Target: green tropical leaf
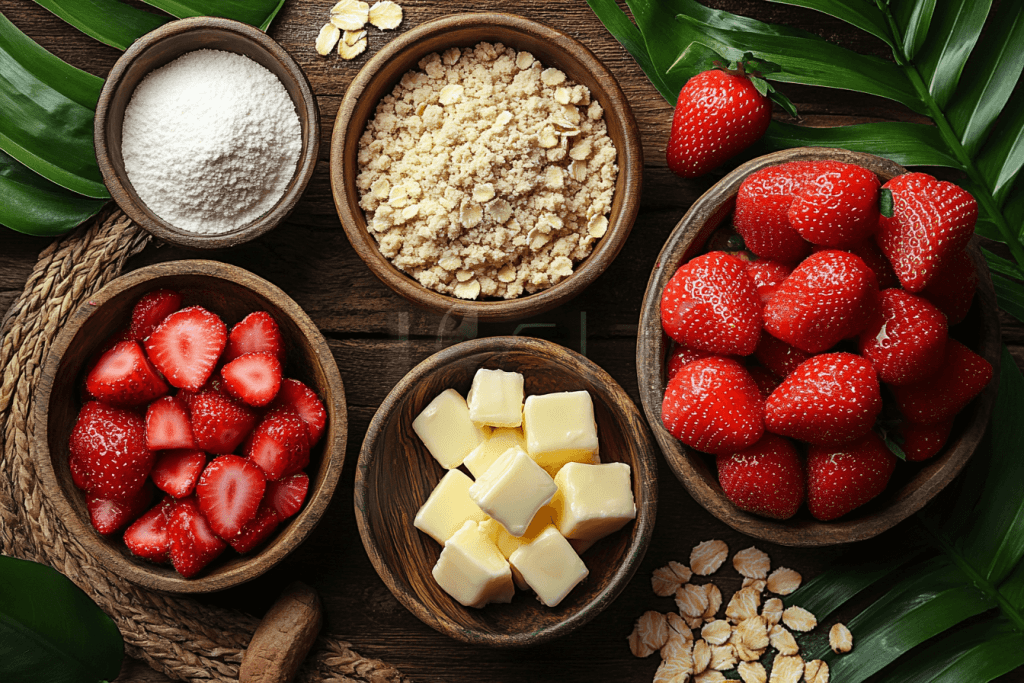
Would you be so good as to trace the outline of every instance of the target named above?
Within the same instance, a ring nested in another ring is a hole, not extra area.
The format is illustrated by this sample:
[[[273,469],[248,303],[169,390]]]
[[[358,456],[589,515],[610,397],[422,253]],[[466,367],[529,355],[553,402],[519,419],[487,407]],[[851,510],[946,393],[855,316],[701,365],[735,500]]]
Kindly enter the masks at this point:
[[[1024,271],[1014,263],[997,255],[987,249],[983,248],[981,250],[986,260],[988,266],[991,272],[998,273],[1007,277],[1018,279],[1024,279]]]
[[[171,17],[159,15],[136,8],[117,0],[35,0],[35,2],[92,38],[123,51],[127,49],[137,38],[171,20]]]
[[[1007,199],[1024,163],[1024,85],[1019,85],[1009,101],[1001,118],[977,158],[977,164],[982,177],[991,189],[993,198],[997,204],[1003,204]]]
[[[1008,620],[998,619],[976,624],[939,640],[935,643],[922,649],[904,661],[881,679],[885,683],[961,683],[968,681],[983,683],[999,677],[1024,664],[1024,637]]]
[[[55,236],[71,230],[98,212],[107,200],[88,198],[71,192],[52,183],[28,169],[0,150],[0,224],[20,232],[40,236]]]
[[[142,0],[148,4],[179,18],[195,16],[217,16],[229,18],[256,26],[265,31],[282,7],[285,0]]]
[[[992,274],[992,279],[999,307],[1003,310],[1020,320],[1024,321],[1024,288],[1018,283],[996,274]]]
[[[884,14],[875,6],[866,2],[847,3],[840,0],[768,0],[775,3],[802,7],[816,10],[842,20],[890,44],[893,49],[897,47]]]
[[[924,43],[928,33],[936,5],[936,0],[892,0],[890,4],[894,15],[900,26],[904,27],[904,37],[902,43],[903,52],[910,60],[915,57]]]
[[[942,108],[950,101],[966,62],[980,34],[991,7],[991,0],[944,0],[937,4],[932,18],[929,36],[916,58],[915,63],[925,85],[938,107]]]
[[[123,640],[114,622],[89,599],[85,593],[64,576],[43,565],[0,555],[0,679],[6,683],[96,683],[114,680],[119,674],[124,652]]]

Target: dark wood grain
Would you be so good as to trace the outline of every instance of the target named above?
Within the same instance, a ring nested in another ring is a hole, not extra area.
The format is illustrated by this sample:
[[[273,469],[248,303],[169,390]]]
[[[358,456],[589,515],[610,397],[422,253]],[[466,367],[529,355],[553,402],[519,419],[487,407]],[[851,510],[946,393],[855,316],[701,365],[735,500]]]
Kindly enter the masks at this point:
[[[654,527],[657,504],[657,472],[655,446],[643,416],[623,389],[604,371],[579,354],[547,341],[520,337],[493,337],[461,343],[430,356],[405,376],[388,395],[371,422],[360,453],[356,476],[355,501],[356,517],[364,547],[378,573],[397,598],[421,620],[436,630],[467,643],[504,647],[537,645],[578,629],[611,604],[632,577],[643,559]],[[526,396],[566,391],[588,390],[593,401],[603,462],[622,462],[630,465],[637,515],[635,521],[597,543],[582,555],[590,574],[559,606],[550,609],[525,592],[518,592],[512,603],[489,605],[483,609],[466,608],[446,594],[430,574],[440,555],[440,546],[413,527],[412,519],[445,473],[412,430],[412,421],[441,392],[452,387],[465,396],[479,368],[499,369],[524,375]]]
[[[49,350],[33,400],[35,417],[31,453],[41,484],[65,524],[102,565],[126,579],[152,589],[178,593],[204,593],[236,586],[267,572],[303,542],[320,520],[333,494],[344,463],[347,434],[347,409],[343,384],[334,359],[321,333],[302,311],[282,290],[242,269],[213,261],[183,260],[143,268],[114,279],[71,316]],[[184,579],[169,566],[154,564],[132,555],[118,535],[102,538],[91,526],[83,492],[73,484],[69,466],[69,438],[81,405],[79,393],[86,362],[106,340],[129,322],[133,306],[146,291],[165,287],[181,292],[184,306],[201,305],[220,316],[229,327],[254,311],[265,310],[277,320],[289,354],[284,374],[304,382],[321,396],[328,413],[327,430],[309,458],[310,489],[302,511],[279,528],[270,541],[257,552],[242,556],[228,551],[196,577]]]
[[[294,210],[315,170],[320,140],[320,115],[309,81],[295,60],[269,36],[256,28],[240,22],[215,17],[192,17],[165,24],[133,43],[113,66],[101,91],[94,122],[94,144],[101,173],[114,201],[137,223],[162,241],[197,250],[233,247],[253,239],[273,229]],[[224,233],[204,235],[178,228],[149,209],[136,193],[125,170],[122,152],[122,129],[125,111],[137,86],[145,76],[183,55],[199,49],[213,49],[244,55],[267,69],[280,80],[296,108],[302,134],[301,153],[294,175],[278,202],[263,216],[239,228]]]
[[[294,677],[314,643],[323,624],[323,605],[316,591],[302,582],[293,582],[265,615],[248,645],[239,670],[239,683],[289,683]]]
[[[396,293],[423,309],[442,315],[469,316],[488,321],[509,321],[537,315],[563,304],[588,287],[615,259],[629,235],[639,209],[643,164],[642,149],[637,125],[628,102],[612,73],[583,45],[565,33],[521,16],[492,12],[451,15],[421,24],[387,44],[365,64],[349,87],[337,115],[331,147],[331,183],[341,222],[354,249],[374,274]],[[367,225],[356,186],[359,140],[378,103],[422,57],[454,47],[471,47],[482,42],[497,42],[534,54],[543,65],[563,70],[571,81],[586,86],[604,109],[608,132],[618,151],[619,170],[606,233],[591,253],[568,278],[541,292],[508,300],[463,300],[432,291],[396,268],[381,252]]]

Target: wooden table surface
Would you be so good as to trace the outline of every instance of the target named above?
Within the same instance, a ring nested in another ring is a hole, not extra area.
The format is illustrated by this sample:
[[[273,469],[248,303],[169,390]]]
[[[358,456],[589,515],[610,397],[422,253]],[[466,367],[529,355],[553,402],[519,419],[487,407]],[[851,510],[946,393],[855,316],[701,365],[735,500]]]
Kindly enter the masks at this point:
[[[424,313],[408,305],[375,278],[353,252],[340,227],[330,192],[328,168],[329,139],[338,107],[347,85],[364,61],[396,33],[370,30],[368,52],[353,62],[316,55],[313,42],[333,3],[329,0],[289,0],[269,31],[295,58],[306,72],[317,96],[323,121],[320,161],[303,200],[287,222],[264,237],[235,249],[203,255],[242,266],[279,285],[304,308],[326,336],[340,367],[348,396],[350,429],[346,465],[331,506],[308,541],[271,573],[249,584],[206,599],[262,614],[288,581],[300,579],[315,587],[325,600],[328,630],[351,643],[360,653],[386,660],[417,681],[651,681],[658,658],[634,659],[625,643],[634,619],[648,609],[671,611],[673,603],[650,592],[650,571],[672,559],[686,562],[691,548],[699,541],[720,537],[735,551],[752,545],[751,540],[723,525],[694,503],[659,456],[660,507],[652,543],[635,578],[611,607],[573,635],[528,651],[497,651],[462,645],[426,627],[402,607],[376,575],[362,547],[355,525],[352,502],[355,462],[368,422],[389,390],[414,365],[437,350],[471,337],[519,333],[542,336],[579,350],[610,372],[639,404],[635,363],[635,341],[641,301],[648,277],[664,240],[691,203],[722,175],[683,181],[668,172],[663,154],[672,111],[621,46],[610,36],[582,0],[542,0],[449,2],[405,1],[402,32],[424,21],[460,11],[494,9],[514,11],[564,30],[586,44],[614,72],[632,105],[643,139],[646,162],[641,210],[630,239],[613,265],[580,297],[552,313],[516,323],[478,325]],[[49,50],[78,67],[104,77],[120,53],[75,31],[28,0],[0,0],[0,11]],[[785,88],[810,125],[835,125],[872,120],[922,120],[905,108],[870,96],[794,86]],[[889,56],[882,42],[819,13],[755,0],[705,0],[706,4],[770,21],[796,25],[861,52]],[[0,311],[14,301],[47,240],[0,229]],[[757,541],[777,565],[789,566],[809,578],[820,572],[836,554],[832,551],[791,549]],[[192,256],[167,246],[149,248],[128,267]],[[167,681],[144,665],[128,660],[118,682]],[[1003,315],[1004,335],[1018,359],[1024,358],[1024,326]],[[740,577],[728,564],[714,577],[727,596],[739,587]],[[1002,680],[1024,681],[1024,674],[1011,674]],[[886,536],[896,540],[905,529],[897,528]],[[523,329],[523,323],[544,325]]]

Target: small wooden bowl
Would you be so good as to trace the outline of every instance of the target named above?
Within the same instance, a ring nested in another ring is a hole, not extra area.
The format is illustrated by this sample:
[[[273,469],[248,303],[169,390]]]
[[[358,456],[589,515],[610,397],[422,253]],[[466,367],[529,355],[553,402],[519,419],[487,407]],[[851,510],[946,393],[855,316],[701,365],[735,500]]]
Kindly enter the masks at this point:
[[[666,344],[660,320],[660,298],[665,285],[680,266],[703,251],[708,238],[732,213],[739,187],[745,178],[763,168],[793,161],[832,160],[855,164],[873,171],[883,183],[907,170],[894,162],[868,154],[828,148],[798,148],[769,154],[743,164],[709,189],[680,220],[663,247],[645,293],[637,350],[637,373],[644,410],[671,469],[697,502],[718,518],[744,534],[788,546],[824,546],[864,540],[880,534],[919,510],[957,476],[980,442],[988,425],[997,391],[996,380],[957,417],[950,439],[941,453],[924,463],[900,464],[887,490],[873,501],[835,522],[818,522],[804,509],[787,521],[772,520],[739,510],[726,498],[716,475],[714,458],[685,447],[662,426],[661,407],[666,384],[665,377]],[[978,291],[967,319],[950,332],[990,362],[998,378],[1001,340],[994,290],[989,272],[976,244],[969,248],[979,274]]]
[[[109,73],[98,100],[94,125],[94,144],[98,162],[104,181],[114,200],[134,221],[161,240],[190,249],[212,249],[236,246],[253,239],[276,227],[293,211],[315,170],[320,141],[320,117],[318,105],[306,76],[294,59],[276,42],[260,30],[242,22],[217,17],[193,17],[170,22],[152,31],[133,43],[117,61]],[[221,234],[203,235],[181,229],[154,214],[137,195],[125,171],[122,153],[122,128],[125,110],[137,86],[146,75],[185,54],[200,49],[222,50],[246,56],[269,70],[280,80],[294,103],[300,122],[302,137],[302,149],[294,177],[281,198],[268,213],[241,228]]]
[[[30,451],[42,486],[65,526],[106,569],[147,588],[176,593],[205,593],[236,586],[265,573],[297,547],[316,526],[331,499],[344,462],[347,433],[346,399],[339,370],[323,336],[302,309],[278,287],[237,266],[202,260],[184,260],[148,266],[116,278],[73,314],[56,339],[45,361],[34,399],[35,423]],[[183,293],[185,306],[199,304],[218,314],[229,327],[253,311],[266,310],[279,323],[289,353],[284,375],[302,380],[322,398],[328,414],[327,430],[311,453],[309,494],[301,512],[280,526],[269,542],[256,552],[242,557],[229,548],[196,578],[184,579],[168,565],[157,565],[131,555],[118,534],[104,539],[91,526],[83,492],[74,486],[69,469],[69,438],[82,403],[78,395],[85,362],[108,337],[128,322],[135,302],[147,291],[168,287]]]
[[[644,419],[626,393],[606,372],[579,354],[548,341],[521,337],[492,337],[461,343],[437,353],[417,365],[391,391],[372,420],[360,451],[355,484],[355,511],[362,542],[378,574],[403,605],[430,627],[460,641],[497,647],[517,647],[540,644],[570,632],[588,622],[609,605],[630,580],[642,560],[653,530],[657,503],[657,476],[653,442]],[[412,421],[435,396],[451,387],[466,395],[476,370],[481,367],[516,371],[524,374],[526,395],[586,389],[593,399],[603,461],[625,462],[631,466],[633,491],[637,512],[635,521],[596,544],[581,556],[591,573],[557,608],[544,607],[531,595],[519,590],[510,604],[493,604],[481,609],[466,608],[445,593],[430,574],[442,547],[413,526],[413,516],[445,473],[411,429]]]
[[[585,47],[570,36],[540,23],[512,14],[487,12],[458,14],[426,22],[392,40],[367,62],[351,83],[340,106],[332,136],[330,171],[334,200],[346,234],[356,252],[382,282],[410,302],[435,313],[469,316],[488,321],[507,321],[536,315],[559,306],[580,293],[609,266],[626,242],[639,208],[643,161],[639,133],[629,104],[611,72]],[[577,84],[585,85],[604,109],[609,134],[617,147],[619,170],[607,232],[571,276],[546,290],[509,300],[463,300],[427,289],[383,257],[373,236],[368,231],[365,215],[359,204],[360,194],[356,187],[358,143],[380,100],[426,55],[453,47],[472,47],[481,42],[498,42],[533,54],[546,67],[558,68]]]

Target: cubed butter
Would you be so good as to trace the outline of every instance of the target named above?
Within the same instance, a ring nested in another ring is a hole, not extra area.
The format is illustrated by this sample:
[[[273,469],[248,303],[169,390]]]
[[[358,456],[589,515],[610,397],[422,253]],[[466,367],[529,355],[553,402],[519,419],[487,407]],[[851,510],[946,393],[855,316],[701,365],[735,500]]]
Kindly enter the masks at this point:
[[[554,508],[550,505],[544,505],[536,514],[524,534],[518,537],[512,535],[499,523],[492,518],[487,518],[480,526],[490,535],[503,555],[507,558],[517,549],[533,540],[548,526],[552,524],[557,525]]]
[[[590,462],[598,453],[598,439],[592,399],[587,391],[575,391],[529,396],[525,402],[523,425],[529,455],[539,464],[548,468],[556,468],[568,462]]]
[[[462,527],[467,520],[482,521],[488,517],[469,497],[469,489],[473,483],[472,479],[459,470],[449,470],[437,485],[414,517],[414,526],[430,536],[443,546],[452,535]]]
[[[495,428],[484,442],[475,448],[466,458],[463,463],[474,477],[479,478],[497,459],[501,455],[510,448],[517,446],[524,450],[526,449],[526,442],[521,430],[513,428]]]
[[[521,426],[524,397],[524,377],[519,373],[485,369],[477,369],[467,399],[470,417],[475,423],[489,426],[514,428]]]
[[[442,588],[457,601],[467,607],[481,608],[490,603],[510,603],[515,590],[509,564],[492,540],[481,530],[478,522],[466,521],[463,526],[448,539],[432,572],[434,578]]]
[[[509,561],[517,574],[537,595],[541,603],[550,607],[557,606],[575,586],[588,576],[589,571],[579,556],[566,539],[560,534],[555,526],[547,526],[532,542],[521,547],[511,554]]]
[[[447,389],[436,397],[420,414],[413,422],[413,429],[425,445],[433,457],[446,469],[453,469],[459,466],[470,453],[483,442],[489,433],[488,429],[471,422],[467,403],[459,393],[453,389]]]
[[[577,554],[581,556],[589,550],[597,541],[597,539],[593,540],[567,539]]]
[[[551,506],[555,508],[559,531],[568,539],[597,540],[621,528],[637,515],[630,480],[630,466],[624,463],[609,463],[596,465],[575,463],[569,463],[562,467],[554,479],[559,490],[553,498]]]
[[[469,490],[470,497],[482,510],[503,525],[512,536],[523,536],[538,511],[550,502],[557,489],[554,480],[519,447],[512,447],[499,457],[474,483]]]

